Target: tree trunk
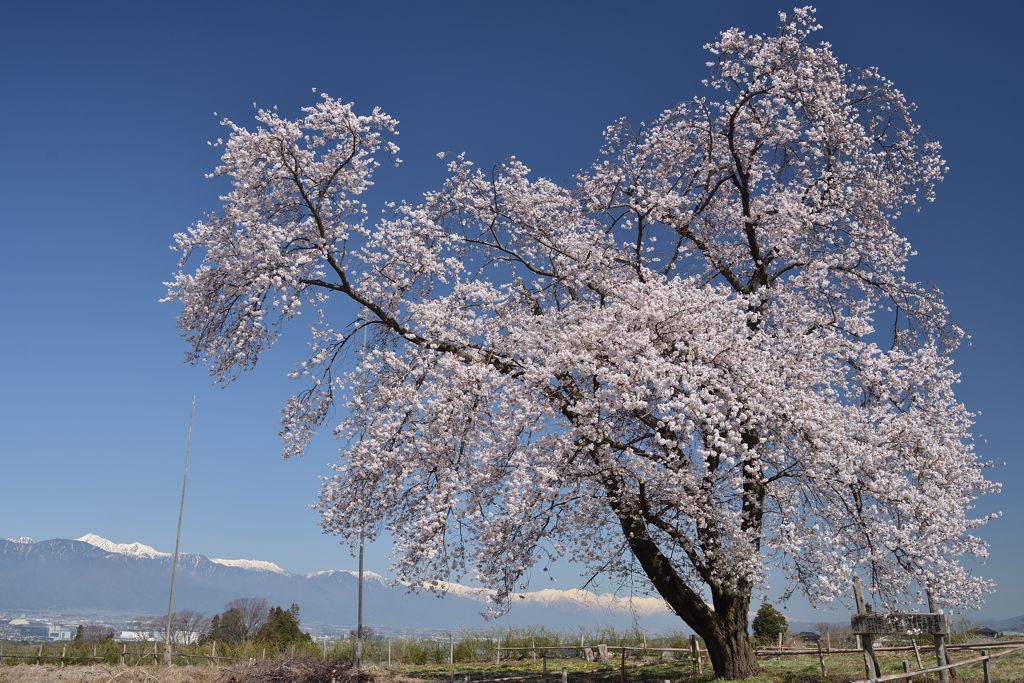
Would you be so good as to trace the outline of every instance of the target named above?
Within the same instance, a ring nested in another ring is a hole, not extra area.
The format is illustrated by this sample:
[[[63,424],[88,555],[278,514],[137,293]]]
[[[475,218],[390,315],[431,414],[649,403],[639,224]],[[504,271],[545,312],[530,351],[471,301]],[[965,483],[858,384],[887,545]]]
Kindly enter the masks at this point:
[[[708,573],[704,582],[712,590],[713,608],[704,601],[703,597],[683,580],[652,538],[647,527],[647,522],[658,523],[646,508],[642,484],[638,498],[632,498],[626,494],[622,479],[612,467],[606,467],[602,473],[603,482],[609,494],[609,505],[617,515],[630,549],[654,587],[681,619],[703,638],[716,676],[733,679],[745,679],[759,673],[759,666],[748,636],[748,613],[751,589],[744,584],[734,587],[724,586]]]
[[[759,671],[759,665],[748,635],[748,610],[751,596],[735,593],[723,593],[715,596],[715,619],[711,628],[700,628],[703,624],[689,624],[704,640],[717,678],[743,679],[756,675]]]
[[[734,679],[745,679],[758,674],[759,668],[755,653],[749,642],[745,628],[741,631],[734,630],[724,635],[720,641],[704,639],[711,662],[717,678]]]

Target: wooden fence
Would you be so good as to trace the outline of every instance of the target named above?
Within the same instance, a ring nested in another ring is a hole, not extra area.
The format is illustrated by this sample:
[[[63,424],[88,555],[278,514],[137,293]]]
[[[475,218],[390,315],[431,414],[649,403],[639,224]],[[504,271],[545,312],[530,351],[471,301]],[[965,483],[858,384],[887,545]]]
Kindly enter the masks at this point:
[[[28,655],[10,654],[5,654],[3,644],[0,644],[0,666],[6,660],[35,660],[35,664],[39,664],[44,660],[58,662],[63,667],[66,662],[77,663],[93,663],[105,661],[111,654],[99,655],[96,646],[93,647],[93,655],[67,654],[67,645],[63,646],[60,655],[49,652],[44,652],[44,644],[40,643],[37,653]],[[254,661],[253,657],[229,657],[216,655],[216,641],[211,648],[211,654],[197,654],[173,653],[173,659],[184,660],[188,663],[198,661],[208,661],[211,665],[218,661]],[[158,652],[157,643],[152,651],[128,653],[126,644],[122,644],[122,651],[117,654],[119,664],[123,665],[128,661],[135,658],[135,664],[138,665],[152,657],[154,665],[159,663],[162,652]],[[265,648],[262,656],[265,658]]]
[[[491,683],[536,680],[558,683],[558,672],[548,672],[549,652],[563,659],[567,651],[578,655],[580,659],[594,660],[593,650],[602,653],[598,659],[611,665],[594,671],[572,673],[574,678],[613,675],[618,669],[622,683],[627,681],[627,671],[653,664],[668,663],[688,665],[697,676],[702,674],[707,655],[697,638],[691,636],[689,648],[671,647],[567,644],[496,648],[496,659],[500,662],[502,652],[531,652],[535,661],[541,659],[542,672],[491,679]],[[974,643],[946,646],[947,651],[980,651],[981,656],[942,666],[923,668],[919,652],[917,659],[918,668],[912,671],[907,660],[903,661],[904,672],[860,680],[855,683],[881,683],[948,671],[960,667],[982,663],[985,683],[990,683],[989,662],[998,657],[1024,652],[1024,639],[983,644]],[[92,654],[67,654],[67,645],[63,646],[60,654],[46,649],[42,643],[34,654],[12,654],[4,652],[4,645],[0,642],[0,666],[7,660],[26,660],[40,665],[43,661],[58,663],[62,667],[69,663],[89,663],[107,661],[115,655],[120,665],[148,663],[151,657],[154,665],[160,662],[159,643],[146,652],[128,652],[128,644],[122,644],[121,653],[100,655],[94,645]],[[822,669],[822,676],[826,675],[825,656],[862,654],[864,650],[851,648],[832,648],[825,650],[816,648],[768,648],[756,650],[758,658],[817,655]],[[207,654],[174,653],[173,659],[180,663],[255,662],[255,658],[217,656],[215,642]],[[647,655],[641,662],[627,664],[627,655],[631,653],[659,653],[661,657],[652,661]],[[911,652],[918,650],[913,645],[874,648],[877,653]],[[568,670],[562,666],[560,683],[567,683]],[[451,661],[451,681],[455,682],[455,662]],[[990,655],[992,649],[1003,650]]]
[[[994,641],[990,644],[982,644],[976,643],[953,645],[945,645],[946,650],[978,650],[998,648],[1019,645],[1024,645],[1024,640],[1011,640],[1009,641]],[[782,655],[816,655],[819,650],[807,648],[800,649],[792,648],[763,648],[755,651],[759,657],[776,657]],[[824,655],[841,654],[862,654],[863,650],[859,648],[832,648],[820,650]],[[910,652],[916,649],[912,644],[907,646],[874,647],[875,652]]]
[[[911,671],[907,660],[903,660],[904,673],[890,675],[860,680],[853,683],[880,683],[905,679],[910,679],[916,676],[947,671],[960,667],[979,663],[983,664],[983,671],[984,683],[992,683],[989,665],[990,660],[999,657],[1024,651],[1024,647],[1013,647],[998,653],[989,655],[988,650],[981,650],[983,656],[946,665]]]

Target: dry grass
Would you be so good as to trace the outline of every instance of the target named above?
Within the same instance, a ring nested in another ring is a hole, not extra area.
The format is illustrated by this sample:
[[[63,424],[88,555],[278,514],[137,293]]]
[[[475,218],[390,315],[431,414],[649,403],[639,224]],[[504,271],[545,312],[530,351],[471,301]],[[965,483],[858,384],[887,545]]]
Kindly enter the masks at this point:
[[[68,666],[21,664],[13,666],[0,666],[0,683],[330,683],[418,683],[415,680],[372,667],[353,677],[348,666],[328,662],[312,657],[305,657],[294,660],[255,660],[251,663],[220,667],[200,666],[176,666],[172,667],[104,665]]]
[[[229,666],[176,666],[171,668],[100,665],[78,666],[34,665],[0,666],[0,683],[331,683],[394,683],[439,683],[449,681],[450,669],[448,665],[396,666],[390,669],[371,666],[355,677],[348,666],[310,656],[286,660],[254,660]],[[761,661],[761,675],[746,683],[840,683],[864,678],[862,656],[837,654],[825,657],[827,676],[822,678],[817,655],[788,656],[781,661]],[[653,663],[638,667],[632,660],[627,666],[627,683],[661,683],[666,680],[678,683],[710,683],[714,678],[706,661],[703,676],[692,676],[690,663]],[[467,674],[475,681],[540,677],[542,662],[526,659],[517,661],[502,661],[501,665],[456,663],[455,680],[461,682]],[[560,683],[561,666],[566,666],[572,683],[619,683],[618,662],[591,663],[552,659],[548,661],[548,683]],[[992,677],[995,682],[1024,681],[1024,652],[991,660]],[[912,670],[918,667],[912,653],[878,653],[883,675],[902,671],[902,660],[909,659]],[[971,683],[982,680],[982,665],[976,664],[958,670],[954,683]],[[958,651],[951,654],[956,662],[980,656],[978,652]],[[922,652],[925,668],[934,664],[934,654]],[[915,678],[914,683],[938,680],[934,674]]]
[[[784,657],[781,661],[761,660],[761,674],[746,683],[840,683],[863,679],[865,675],[862,655],[836,655],[825,655],[827,676],[822,676],[817,655],[800,655]],[[641,666],[632,660],[627,663],[626,676],[628,683],[661,683],[667,680],[677,683],[706,683],[714,680],[710,665],[705,659],[703,676],[693,676],[690,662],[663,663],[655,662]],[[502,661],[501,665],[456,663],[454,680],[458,683],[468,674],[473,681],[498,681],[532,677],[535,683],[539,683],[542,662],[525,659],[516,661]],[[621,675],[617,661],[587,664],[578,659],[560,660],[548,659],[548,683],[560,683],[561,667],[566,666],[570,683],[619,683]],[[1024,681],[1024,652],[991,660],[990,665],[993,682]],[[447,683],[451,671],[448,665],[394,666],[392,670],[409,678],[434,683]],[[918,668],[914,653],[878,653],[882,675],[903,672],[902,661],[907,658],[912,670]],[[965,683],[983,680],[982,664],[975,664],[959,669],[954,683]],[[977,658],[980,652],[955,651],[951,653],[954,662]],[[922,657],[925,668],[935,665],[934,654],[923,649]],[[933,674],[914,678],[913,683],[936,682],[938,678]]]
[[[0,666],[0,683],[212,683],[218,679],[218,669],[200,666],[175,667],[171,668],[144,667],[96,664],[83,666],[71,666],[61,667],[54,665],[19,664],[14,666]]]

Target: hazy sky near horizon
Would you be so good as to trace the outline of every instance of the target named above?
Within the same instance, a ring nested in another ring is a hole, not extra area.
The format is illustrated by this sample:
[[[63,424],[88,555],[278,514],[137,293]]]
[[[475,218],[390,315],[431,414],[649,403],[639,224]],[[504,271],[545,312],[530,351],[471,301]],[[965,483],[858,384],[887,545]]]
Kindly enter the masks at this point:
[[[416,200],[445,178],[439,151],[463,152],[484,169],[514,155],[540,175],[561,181],[597,159],[603,129],[621,116],[637,124],[702,91],[708,57],[701,47],[731,25],[750,32],[775,32],[784,5],[767,3],[603,2],[271,3],[259,2],[7,3],[0,27],[0,248],[4,323],[0,341],[0,537],[75,538],[91,532],[120,543],[141,542],[163,551],[173,550],[192,396],[197,398],[181,549],[220,558],[269,560],[294,573],[355,568],[355,560],[317,527],[318,515],[309,508],[339,446],[324,432],[303,459],[280,460],[279,408],[300,387],[285,377],[305,340],[303,322],[252,371],[224,389],[211,387],[206,370],[183,363],[185,345],[175,328],[176,304],[157,304],[176,265],[171,236],[220,206],[222,184],[203,178],[218,162],[219,152],[205,143],[227,135],[214,111],[252,127],[253,102],[291,116],[317,101],[312,88],[355,103],[361,114],[377,106],[400,120],[401,167],[382,167],[366,200],[374,217],[384,201]],[[897,223],[917,251],[908,277],[933,281],[944,291],[953,316],[973,337],[955,356],[962,379],[958,395],[977,416],[978,456],[1001,465],[988,472],[1005,493],[978,501],[977,514],[1005,513],[979,531],[991,544],[992,558],[974,570],[1000,584],[984,613],[997,619],[1024,613],[1024,468],[1019,443],[1022,408],[1020,254],[1024,249],[1020,210],[1021,110],[1019,31],[1024,5],[1017,1],[968,3],[871,1],[818,3],[819,35],[850,66],[876,66],[920,107],[915,120],[941,142],[950,170],[933,203]],[[577,587],[576,571],[563,565],[551,585],[539,571],[531,589]],[[841,620],[837,613],[814,612],[798,594],[786,606],[800,620]],[[387,574],[386,547],[369,548],[366,568]]]

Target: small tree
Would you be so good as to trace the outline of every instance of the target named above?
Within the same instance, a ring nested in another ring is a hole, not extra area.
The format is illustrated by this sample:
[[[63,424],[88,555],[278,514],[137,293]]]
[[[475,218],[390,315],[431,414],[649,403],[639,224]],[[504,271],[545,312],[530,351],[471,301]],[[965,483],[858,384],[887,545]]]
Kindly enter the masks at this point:
[[[255,638],[260,629],[267,620],[268,613],[267,600],[263,598],[246,597],[233,600],[226,604],[223,612],[212,619],[209,634],[210,639],[226,642],[242,642]]]
[[[840,646],[842,642],[842,635],[843,627],[839,625],[827,622],[818,622],[814,628],[822,640],[834,646]]]
[[[201,636],[200,641],[204,644],[209,641],[217,641],[220,634],[220,614],[215,614],[211,619],[207,631]]]
[[[246,640],[254,637],[268,617],[268,604],[266,598],[246,597],[233,600],[226,605],[226,611],[236,610],[240,628],[243,635],[242,639]]]
[[[779,636],[787,633],[788,625],[786,618],[771,604],[766,602],[761,604],[752,624],[754,635],[758,642],[764,644],[776,643]]]
[[[86,624],[82,629],[82,633],[81,642],[85,642],[94,643],[113,640],[115,636],[114,631],[109,626],[94,624]]]
[[[288,611],[279,606],[271,608],[267,619],[258,631],[257,639],[266,643],[278,649],[294,644],[311,643],[312,639],[309,633],[302,632],[300,628],[299,611],[299,606],[293,603]]]
[[[362,626],[362,638],[364,642],[373,640],[377,637],[374,628],[367,626]],[[349,637],[354,640],[357,635],[357,629],[350,629]]]
[[[154,616],[147,616],[143,617],[136,617],[130,620],[127,624],[127,631],[133,635],[134,639],[132,647],[134,652],[139,653],[146,651],[148,642],[153,631],[159,628],[159,618]]]
[[[200,641],[210,628],[211,620],[204,612],[188,609],[173,613],[171,623],[171,631],[174,644],[179,646],[194,644]]]

